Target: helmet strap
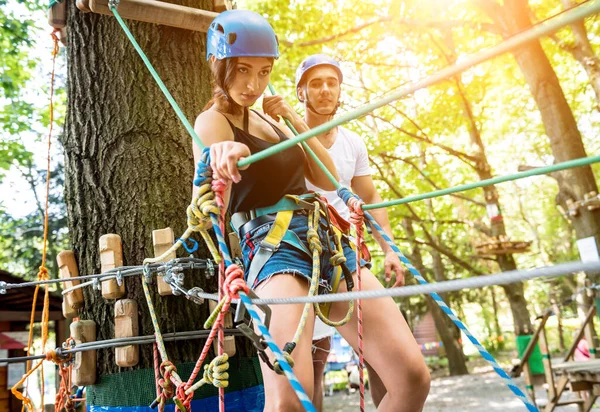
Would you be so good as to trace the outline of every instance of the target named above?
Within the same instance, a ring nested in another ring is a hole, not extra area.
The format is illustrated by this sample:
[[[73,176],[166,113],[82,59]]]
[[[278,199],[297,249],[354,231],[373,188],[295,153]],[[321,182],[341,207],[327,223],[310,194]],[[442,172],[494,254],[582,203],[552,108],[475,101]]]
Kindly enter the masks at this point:
[[[323,116],[333,117],[337,111],[340,105],[339,99],[333,110],[329,113],[327,113],[323,114],[318,112],[310,102],[307,98],[306,100],[306,106],[309,110],[318,115]]]

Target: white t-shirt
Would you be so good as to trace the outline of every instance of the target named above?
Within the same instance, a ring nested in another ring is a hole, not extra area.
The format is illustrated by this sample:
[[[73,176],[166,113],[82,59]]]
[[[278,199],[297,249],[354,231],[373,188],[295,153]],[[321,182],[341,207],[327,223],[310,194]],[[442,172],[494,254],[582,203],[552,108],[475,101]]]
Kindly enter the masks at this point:
[[[341,185],[350,188],[352,179],[359,176],[367,176],[373,174],[369,165],[367,148],[362,139],[355,133],[342,127],[338,127],[338,133],[335,141],[331,148],[327,149],[335,164]],[[349,210],[341,198],[339,198],[336,191],[325,191],[313,185],[306,179],[307,189],[320,193],[327,198],[329,204],[333,205],[343,218],[348,219],[350,215]],[[313,334],[313,340],[316,341],[333,335],[336,329],[325,324],[317,317],[315,323]]]
[[[369,165],[368,153],[366,146],[359,135],[347,129],[338,126],[338,132],[334,144],[327,150],[332,158],[337,170],[341,185],[350,188],[352,179],[359,176],[367,176],[373,174]],[[348,208],[338,196],[336,191],[325,191],[313,185],[306,179],[307,189],[320,193],[328,200],[329,204],[333,205],[343,218],[348,219],[350,214]]]

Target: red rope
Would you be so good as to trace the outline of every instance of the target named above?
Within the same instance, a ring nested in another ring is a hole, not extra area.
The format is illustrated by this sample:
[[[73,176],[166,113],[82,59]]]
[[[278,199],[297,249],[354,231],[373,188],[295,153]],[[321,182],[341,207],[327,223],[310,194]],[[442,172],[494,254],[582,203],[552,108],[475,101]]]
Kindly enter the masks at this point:
[[[362,290],[362,281],[360,261],[361,259],[361,252],[364,242],[364,213],[362,209],[363,202],[353,196],[347,202],[350,212],[350,222],[354,224],[356,232],[356,257],[357,279],[357,287],[358,291]],[[364,412],[365,408],[364,383],[364,373],[363,336],[362,301],[358,298],[356,302],[357,314],[358,345],[359,365],[360,387],[360,411]]]

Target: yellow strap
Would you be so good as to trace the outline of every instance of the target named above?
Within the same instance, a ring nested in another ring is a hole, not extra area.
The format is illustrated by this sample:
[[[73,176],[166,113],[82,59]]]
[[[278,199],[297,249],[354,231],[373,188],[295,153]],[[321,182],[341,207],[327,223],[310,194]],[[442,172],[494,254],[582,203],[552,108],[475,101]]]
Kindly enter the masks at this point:
[[[267,243],[276,247],[280,244],[287,231],[293,216],[294,210],[286,210],[284,211],[278,211],[275,221],[267,235],[263,241]]]
[[[332,277],[330,283],[332,289],[331,293],[337,293],[341,280],[342,273],[342,269],[340,265],[334,266]],[[325,302],[319,304],[322,313],[325,317],[329,317],[331,306],[331,302]],[[341,245],[342,232],[336,227],[332,225],[335,235],[338,240],[337,244],[340,252],[343,252]]]

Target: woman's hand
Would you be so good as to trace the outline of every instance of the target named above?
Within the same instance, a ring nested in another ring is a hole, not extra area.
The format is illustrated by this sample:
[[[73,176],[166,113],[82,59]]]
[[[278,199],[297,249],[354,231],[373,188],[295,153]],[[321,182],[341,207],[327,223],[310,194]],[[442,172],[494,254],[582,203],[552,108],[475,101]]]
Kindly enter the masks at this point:
[[[295,125],[298,115],[286,100],[282,96],[276,95],[271,96],[263,96],[263,111],[268,115],[274,119],[278,121],[280,117],[287,119]]]
[[[240,183],[241,177],[239,170],[245,170],[248,166],[238,169],[237,163],[240,160],[251,155],[250,149],[244,144],[233,141],[221,141],[223,142],[214,143],[210,146],[211,162],[211,167],[213,170],[213,177],[217,179],[230,180],[236,183]]]

